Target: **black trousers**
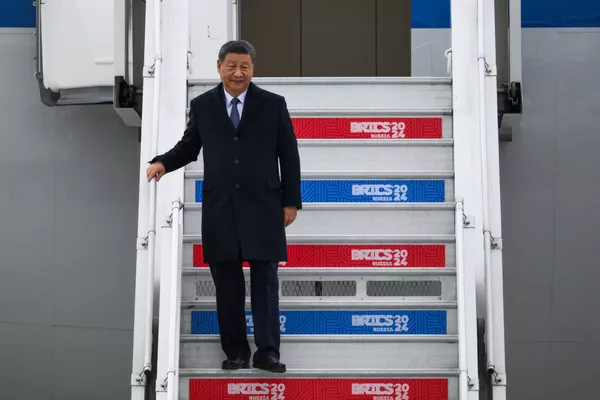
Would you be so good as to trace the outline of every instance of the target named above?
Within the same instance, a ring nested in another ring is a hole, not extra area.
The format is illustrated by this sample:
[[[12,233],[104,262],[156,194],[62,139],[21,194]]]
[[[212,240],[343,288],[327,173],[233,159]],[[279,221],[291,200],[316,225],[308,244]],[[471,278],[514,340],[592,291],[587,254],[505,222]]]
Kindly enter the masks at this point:
[[[245,280],[240,259],[209,265],[216,288],[216,297],[219,328],[222,348],[227,357],[232,359],[239,358],[250,360],[251,352],[247,338],[247,328],[245,312]],[[251,299],[252,319],[254,330],[254,337],[257,350],[253,357],[253,361],[262,361],[271,356],[280,358],[279,284],[277,275],[278,263],[262,261],[249,261],[251,282]]]

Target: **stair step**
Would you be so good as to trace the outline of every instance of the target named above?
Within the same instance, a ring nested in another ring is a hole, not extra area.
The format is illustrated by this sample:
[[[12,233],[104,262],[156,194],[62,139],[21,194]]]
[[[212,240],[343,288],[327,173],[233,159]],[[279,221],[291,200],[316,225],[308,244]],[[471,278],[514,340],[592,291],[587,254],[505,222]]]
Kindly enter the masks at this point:
[[[409,244],[438,244],[455,243],[455,236],[452,234],[438,235],[430,235],[426,234],[420,235],[366,235],[360,234],[356,235],[336,234],[338,235],[324,234],[316,235],[312,234],[306,235],[292,235],[286,235],[287,239],[287,243],[298,244],[354,244],[358,243],[377,244],[394,244],[398,243]],[[201,234],[183,234],[183,243],[193,243],[202,244]]]
[[[325,369],[299,369],[289,368],[284,375],[278,375],[257,369],[252,368],[244,370],[231,371],[227,371],[216,368],[181,368],[179,375],[183,378],[193,378],[212,377],[216,378],[249,377],[253,378],[282,376],[289,377],[323,378],[330,377],[363,377],[367,378],[372,376],[383,377],[424,378],[443,378],[458,377],[459,373],[458,369],[452,368],[439,368],[435,369],[413,368],[406,369],[398,368],[374,369],[357,368]]]
[[[285,229],[291,235],[323,235],[327,234],[342,235],[373,235],[377,234],[398,235],[423,235],[427,234],[442,235],[450,235],[454,233],[454,207],[453,203],[409,204],[326,204],[305,204],[296,222]],[[202,203],[186,203],[184,207],[184,234],[198,234],[201,230],[201,216]]]
[[[335,143],[356,141],[364,142],[367,147],[371,142],[374,146],[379,146],[378,142],[385,141],[391,143],[417,142],[414,145],[423,145],[423,142],[434,142],[440,140],[453,139],[452,115],[406,115],[406,110],[400,110],[399,114],[385,116],[380,113],[367,117],[363,115],[330,116],[317,114],[313,115],[307,114],[310,110],[302,110],[291,118],[295,133],[301,147],[312,141],[320,143],[330,141]]]
[[[301,184],[302,198],[304,204],[323,203],[352,203],[375,204],[387,203],[398,204],[412,204],[453,203],[454,197],[454,184],[452,179],[414,179],[403,179],[396,177],[391,179],[379,178],[367,178],[363,177],[356,179],[304,179]],[[185,179],[184,188],[185,201],[189,203],[201,203],[203,198],[203,179]],[[201,172],[188,171],[185,176],[201,176]]]
[[[328,171],[332,172],[361,171],[365,173],[375,173],[379,171],[397,172],[408,171],[428,171],[438,173],[450,173],[453,169],[453,149],[451,140],[432,140],[427,141],[423,140],[416,145],[412,140],[400,141],[380,141],[366,145],[365,140],[359,141],[338,141],[312,140],[308,143],[299,139],[299,153],[302,165],[303,175],[311,172]],[[190,164],[186,169],[202,171],[204,165],[203,150],[196,161]],[[240,160],[242,167],[245,160]]]
[[[279,276],[280,288],[279,292],[281,300],[293,299],[297,301],[301,298],[307,301],[328,298],[334,300],[343,300],[347,302],[358,302],[391,298],[397,300],[413,299],[418,300],[456,300],[456,275],[404,275],[402,271],[388,271],[388,275],[370,275],[367,271],[364,275],[362,270],[354,270],[354,274],[348,274],[340,277],[335,270],[321,271],[312,269],[304,269],[288,275],[283,268]],[[215,287],[209,270],[205,275],[192,277],[186,275],[182,280],[182,301],[191,301],[212,298],[216,295]],[[245,269],[246,281],[246,296],[250,297],[250,284],[249,269]]]
[[[280,302],[280,309],[298,310],[299,309],[319,309],[338,308],[343,307],[347,309],[360,309],[383,308],[387,309],[391,308],[414,309],[455,309],[457,305],[456,301],[451,301],[423,300],[419,301],[413,300],[405,300],[384,298],[360,302],[349,302],[345,300],[321,300],[307,301],[303,299],[297,301],[292,299],[287,299]],[[215,310],[216,304],[214,299],[204,299],[206,300],[184,301],[181,302],[181,307],[184,309]],[[246,308],[250,310],[250,301],[246,300]]]
[[[447,180],[454,178],[454,173],[450,171],[445,172],[435,171],[376,171],[372,172],[352,171],[318,171],[312,172],[308,171],[302,173],[301,179],[312,180],[316,180],[321,179],[325,180],[338,179],[352,179],[356,180],[361,179],[399,179],[414,180],[437,179]],[[185,171],[184,177],[190,179],[203,179],[205,173],[200,169],[190,169]]]
[[[397,304],[391,307],[375,307],[360,309],[340,305],[336,308],[324,309],[312,309],[308,308],[292,310],[280,306],[280,332],[282,337],[310,336],[319,337],[326,337],[330,336],[350,338],[357,337],[390,339],[385,338],[401,338],[401,340],[414,340],[405,338],[423,337],[425,335],[433,335],[437,337],[457,334],[457,312],[455,308],[447,307],[440,307],[428,309],[423,307],[411,309]],[[218,335],[219,331],[216,311],[212,309],[183,309],[181,314],[180,329],[182,335]],[[247,334],[252,337],[254,330],[252,313],[249,309],[246,312]]]
[[[389,368],[458,368],[458,347],[456,342],[418,342],[398,341],[392,344],[386,341],[375,342],[371,341],[311,341],[302,342],[296,341],[282,341],[280,348],[283,362],[291,368],[372,368],[384,369]],[[219,339],[211,342],[185,342],[180,344],[180,368],[207,368],[220,366],[224,356]],[[253,354],[256,350],[255,342],[249,342]]]
[[[336,204],[328,203],[316,202],[303,205],[303,211],[352,211],[356,212],[375,211],[394,211],[398,210],[403,211],[454,211],[454,204],[449,202],[429,203],[405,203],[393,204],[387,203],[381,204],[343,203]],[[186,202],[184,208],[188,211],[202,211],[202,203],[190,203]]]
[[[294,267],[285,268],[280,266],[277,273],[281,277],[294,277],[305,276],[308,274],[318,275],[320,277],[325,277],[329,276],[336,277],[402,277],[431,277],[456,276],[456,268],[399,268],[395,269],[389,268],[348,268],[340,267],[336,268]],[[196,267],[192,268],[186,267],[181,270],[184,277],[204,277],[211,278],[210,268],[206,267]],[[243,270],[245,276],[250,276],[250,271],[248,265],[244,263]]]
[[[299,335],[293,334],[291,335],[281,335],[281,341],[288,343],[304,343],[308,342],[323,343],[335,342],[348,343],[355,343],[359,342],[366,343],[396,343],[400,342],[405,343],[458,343],[458,335],[454,334],[436,335],[380,335],[376,336],[362,335]],[[219,335],[182,334],[180,337],[180,343],[217,343],[221,340]],[[254,335],[248,335],[248,342],[254,342]]]
[[[346,369],[341,370],[319,369],[306,370],[298,369],[290,369],[284,374],[275,374],[252,369],[241,371],[231,372],[214,369],[182,369],[179,374],[180,400],[273,400],[344,400],[361,399],[394,400],[398,399],[423,400],[458,400],[458,371],[453,369],[402,370],[402,369],[371,370],[365,369],[354,370]]]
[[[285,96],[291,115],[332,115],[341,116],[355,114],[372,115],[433,115],[451,114],[452,110],[452,91],[451,80],[447,78],[402,78],[398,77],[380,78],[325,77],[327,78],[253,78],[253,82],[262,88]],[[218,80],[188,80],[188,98],[192,99],[200,94],[213,89]],[[356,107],[367,103],[369,107]],[[326,91],[323,87],[332,87]]]

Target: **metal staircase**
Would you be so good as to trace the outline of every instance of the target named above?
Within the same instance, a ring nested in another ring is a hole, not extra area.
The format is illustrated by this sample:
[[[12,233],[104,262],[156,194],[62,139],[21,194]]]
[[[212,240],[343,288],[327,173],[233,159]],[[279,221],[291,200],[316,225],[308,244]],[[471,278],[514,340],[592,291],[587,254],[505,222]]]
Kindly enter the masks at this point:
[[[218,369],[224,357],[220,348],[212,279],[208,267],[202,264],[202,247],[200,234],[203,158],[185,168],[181,339],[180,352],[180,399],[326,399],[373,398],[441,400],[458,399],[459,345],[457,306],[456,253],[451,84],[448,79],[312,79],[255,79],[260,87],[285,95],[299,142],[303,178],[302,191],[304,207],[295,223],[287,229],[291,259],[280,267],[282,359],[289,367],[284,377],[253,370],[233,373]],[[216,82],[196,82],[190,88],[189,100],[214,86]],[[327,83],[327,94],[314,99],[314,94]],[[248,334],[252,334],[252,317],[248,310]]]
[[[498,129],[493,49],[485,59],[481,50],[490,48],[467,38],[494,38],[493,25],[482,28],[483,21],[493,20],[493,10],[481,11],[483,1],[452,0],[452,50],[449,54],[449,78],[266,78],[253,80],[258,86],[285,96],[298,139],[301,159],[303,209],[287,231],[290,259],[280,265],[281,355],[289,370],[281,376],[256,370],[222,371],[219,366],[224,358],[219,342],[214,287],[208,267],[202,264],[201,224],[203,159],[165,176],[158,186],[148,185],[141,173],[138,272],[136,286],[132,400],[147,399],[149,387],[157,399],[324,400],[368,399],[377,400],[474,400],[480,397],[479,370],[487,371],[495,400],[505,400],[506,375],[504,366],[500,211],[497,148]],[[190,78],[189,47],[189,1],[172,2],[148,0],[147,32],[146,57],[141,171],[155,154],[170,149],[186,127],[184,111],[191,99],[215,86],[216,80]],[[478,362],[477,317],[486,318],[486,364]],[[252,344],[253,323],[248,301],[247,331]]]

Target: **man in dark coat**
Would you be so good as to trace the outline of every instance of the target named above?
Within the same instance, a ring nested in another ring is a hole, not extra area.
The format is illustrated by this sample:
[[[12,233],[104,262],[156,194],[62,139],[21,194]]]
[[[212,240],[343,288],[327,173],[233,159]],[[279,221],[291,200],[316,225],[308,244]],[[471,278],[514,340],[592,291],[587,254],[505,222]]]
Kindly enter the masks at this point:
[[[210,266],[216,289],[217,309],[222,348],[227,357],[222,365],[223,369],[249,368],[251,352],[246,335],[245,296],[245,283],[242,267],[243,260],[250,262],[252,313],[257,350],[253,357],[253,367],[273,372],[285,372],[286,368],[280,361],[279,285],[277,276],[278,262],[287,260],[285,229],[296,219],[297,210],[302,208],[300,186],[300,163],[297,142],[286,103],[283,97],[260,88],[251,82],[256,53],[251,44],[245,41],[234,41],[224,44],[220,51],[217,66],[222,81],[219,85],[191,101],[188,126],[182,138],[171,150],[151,160],[147,172],[148,181],[155,177],[158,182],[163,175],[195,161],[203,147],[204,167],[202,221],[202,238],[205,260]]]

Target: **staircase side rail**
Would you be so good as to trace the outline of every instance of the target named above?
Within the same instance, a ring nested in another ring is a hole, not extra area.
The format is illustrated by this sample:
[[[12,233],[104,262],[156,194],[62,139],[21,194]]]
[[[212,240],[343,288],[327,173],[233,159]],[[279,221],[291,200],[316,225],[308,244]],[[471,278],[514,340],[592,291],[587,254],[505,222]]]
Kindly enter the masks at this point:
[[[144,72],[144,103],[152,102],[147,108],[142,120],[139,200],[138,225],[137,262],[136,292],[134,326],[134,348],[131,383],[132,387],[132,399],[137,400],[145,398],[144,391],[139,389],[148,385],[152,372],[155,284],[156,244],[157,181],[153,178],[148,184],[145,172],[147,166],[146,161],[157,155],[159,138],[159,124],[162,70],[162,62],[161,1],[155,0],[149,0],[146,18],[146,37],[154,40],[146,40],[146,52]]]
[[[167,296],[161,296],[160,303],[161,316],[168,321],[166,340],[167,369],[165,378],[159,383],[161,387],[159,391],[166,391],[166,396],[168,400],[176,400],[178,396],[179,364],[179,349],[181,306],[181,287],[182,267],[181,263],[182,227],[182,212],[183,204],[180,199],[174,196],[172,203],[172,212],[168,222],[171,228],[171,247],[169,264],[165,263],[161,271],[161,276],[168,277],[168,286],[164,280],[161,286],[161,292],[165,293],[169,292]],[[164,343],[164,338],[159,338],[159,347]],[[166,288],[167,286],[169,290],[162,290]]]
[[[459,364],[459,400],[467,400],[469,389],[473,386],[468,369],[468,353],[467,318],[472,317],[467,315],[468,311],[466,305],[466,280],[468,275],[465,274],[464,255],[464,234],[463,230],[467,222],[464,212],[464,204],[462,199],[457,199],[455,206],[455,231],[456,253],[456,281],[458,316],[458,326]],[[469,301],[475,301],[475,299],[469,299]],[[472,371],[476,374],[478,372]]]

